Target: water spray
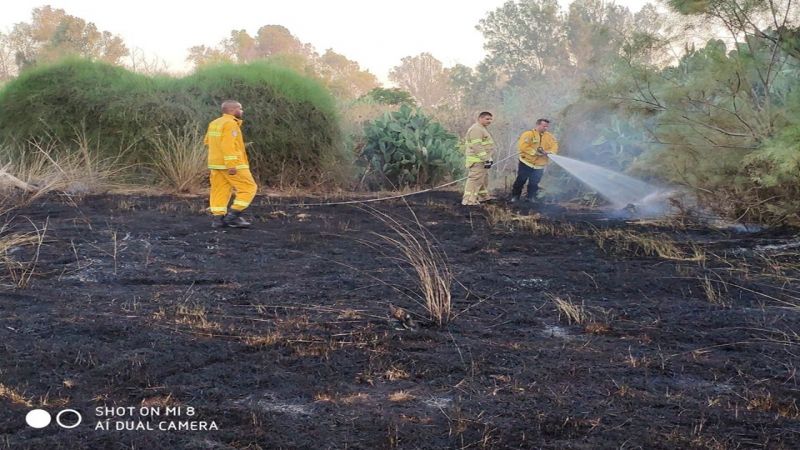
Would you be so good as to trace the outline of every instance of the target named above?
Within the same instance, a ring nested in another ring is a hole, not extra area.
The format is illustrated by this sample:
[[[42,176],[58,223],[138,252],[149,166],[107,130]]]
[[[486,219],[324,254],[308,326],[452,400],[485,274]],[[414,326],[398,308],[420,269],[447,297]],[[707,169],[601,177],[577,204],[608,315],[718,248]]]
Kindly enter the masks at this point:
[[[674,191],[657,187],[623,174],[592,164],[559,155],[550,154],[548,158],[609,201],[615,208],[637,216],[659,216],[667,213],[669,208],[669,199]]]

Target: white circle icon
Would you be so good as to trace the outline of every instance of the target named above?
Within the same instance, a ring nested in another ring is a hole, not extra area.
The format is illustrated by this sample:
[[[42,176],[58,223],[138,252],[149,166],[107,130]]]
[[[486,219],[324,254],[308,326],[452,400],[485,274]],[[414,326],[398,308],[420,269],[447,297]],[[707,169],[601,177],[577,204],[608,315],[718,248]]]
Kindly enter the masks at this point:
[[[81,414],[77,411],[73,409],[65,409],[61,411],[56,415],[56,423],[63,428],[67,429],[71,429],[77,427],[81,423],[82,419]],[[77,417],[75,423],[71,424],[66,424],[62,423],[61,416],[68,412],[74,413]]]
[[[28,412],[25,419],[27,423],[30,427],[40,429],[46,427],[50,424],[51,420],[51,415],[46,410],[40,409],[35,409]]]

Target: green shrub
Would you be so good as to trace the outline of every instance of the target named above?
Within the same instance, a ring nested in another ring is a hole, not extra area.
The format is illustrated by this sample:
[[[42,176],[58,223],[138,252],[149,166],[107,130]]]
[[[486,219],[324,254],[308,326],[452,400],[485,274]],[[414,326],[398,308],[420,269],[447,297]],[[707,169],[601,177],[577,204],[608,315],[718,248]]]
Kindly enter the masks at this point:
[[[344,167],[349,167],[349,159],[345,156],[333,98],[320,84],[289,69],[265,61],[242,65],[225,64],[204,68],[185,78],[149,77],[133,73],[121,68],[89,60],[73,59],[27,71],[0,90],[0,141],[7,143],[6,148],[24,149],[31,140],[52,140],[67,145],[80,133],[97,145],[109,157],[125,152],[126,162],[150,165],[153,154],[153,136],[180,133],[188,127],[199,127],[204,130],[209,122],[220,115],[219,106],[223,100],[236,99],[243,104],[245,111],[243,130],[253,170],[261,183],[272,184],[277,182],[304,185],[315,183]]]
[[[759,219],[777,222],[785,222],[795,225],[800,225],[800,123],[796,123],[787,127],[777,136],[766,143],[764,147],[745,158],[745,169],[749,175],[749,180],[755,188],[751,195],[750,201],[754,207],[756,213],[760,214]],[[794,119],[800,122],[800,118]]]
[[[398,111],[385,113],[382,118],[373,121],[364,126],[367,142],[362,154],[374,173],[371,184],[382,187],[402,187],[412,185],[434,185],[446,180],[456,178],[463,172],[463,157],[457,150],[457,138],[445,130],[442,126],[423,114],[419,109],[415,110],[404,104]]]

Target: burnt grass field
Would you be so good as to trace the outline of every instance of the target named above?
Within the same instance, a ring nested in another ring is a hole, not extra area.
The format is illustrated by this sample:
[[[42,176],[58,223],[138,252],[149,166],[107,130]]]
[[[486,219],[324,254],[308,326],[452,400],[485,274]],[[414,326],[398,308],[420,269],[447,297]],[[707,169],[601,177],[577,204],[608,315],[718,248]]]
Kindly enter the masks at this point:
[[[395,234],[379,214],[363,206],[288,206],[305,199],[260,196],[248,212],[255,225],[249,230],[211,230],[204,197],[106,195],[75,198],[51,196],[5,214],[2,232],[3,266],[0,296],[0,449],[254,449],[625,448],[800,449],[800,282],[799,242],[793,229],[773,229],[748,234],[712,228],[685,220],[639,221],[606,218],[601,212],[547,204],[519,211],[502,204],[467,209],[458,205],[459,193],[443,192],[370,204],[420,234],[411,210],[446,256],[453,275],[451,322],[435,326],[414,296],[420,293],[414,273],[383,236]],[[24,415],[33,408],[80,411],[84,419],[75,429],[27,427]],[[160,421],[215,423],[212,430],[158,430]],[[98,415],[96,407],[136,407],[135,414]],[[401,322],[390,315],[390,304],[406,311],[414,320]],[[135,423],[156,429],[115,430]],[[141,406],[161,415],[141,416]],[[181,414],[164,415],[167,408],[181,408]],[[109,430],[95,429],[108,418]]]

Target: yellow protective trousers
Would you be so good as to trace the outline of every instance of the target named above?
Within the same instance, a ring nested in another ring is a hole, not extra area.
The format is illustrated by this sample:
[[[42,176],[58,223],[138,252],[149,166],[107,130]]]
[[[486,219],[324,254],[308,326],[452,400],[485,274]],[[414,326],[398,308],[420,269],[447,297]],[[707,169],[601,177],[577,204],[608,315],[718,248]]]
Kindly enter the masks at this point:
[[[231,208],[237,211],[241,211],[249,206],[256,194],[257,190],[257,186],[249,169],[238,169],[235,175],[228,174],[227,170],[210,170],[210,212],[216,216],[227,214],[227,207],[231,196],[235,189],[235,197]]]
[[[479,201],[487,199],[489,197],[488,186],[488,177],[489,169],[485,168],[483,162],[478,163],[474,163],[469,166],[469,171],[462,200],[462,205],[478,205]]]

